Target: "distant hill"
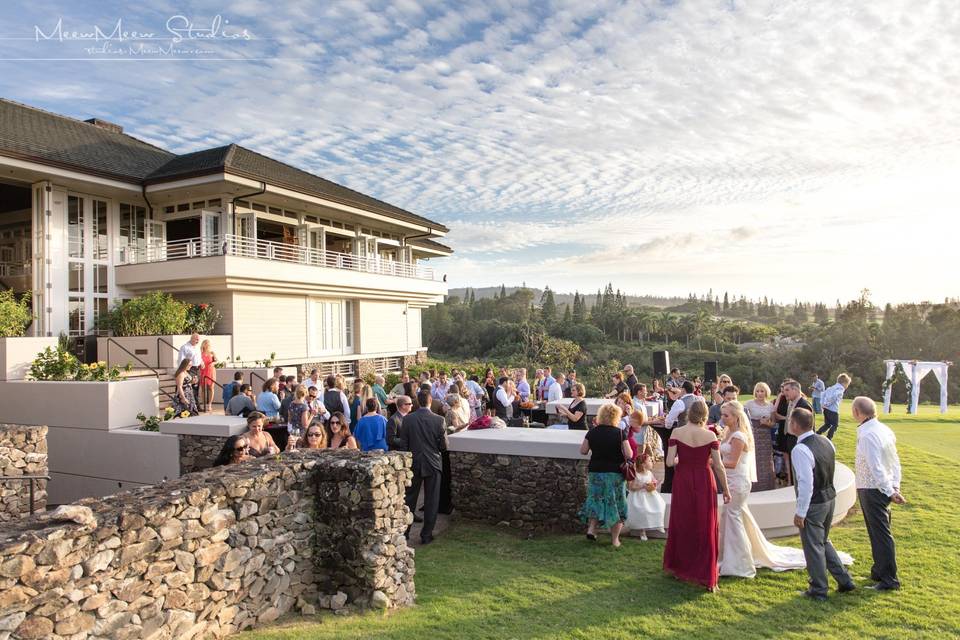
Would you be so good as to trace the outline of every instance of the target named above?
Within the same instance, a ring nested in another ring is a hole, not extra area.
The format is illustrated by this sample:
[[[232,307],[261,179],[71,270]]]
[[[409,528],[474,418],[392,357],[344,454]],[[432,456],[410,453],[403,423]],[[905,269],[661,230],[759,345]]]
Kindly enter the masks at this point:
[[[638,306],[664,308],[675,306],[688,302],[686,297],[636,296],[627,295],[626,298],[628,306]],[[500,286],[492,287],[469,288],[473,290],[476,299],[492,298],[500,293]],[[567,304],[572,305],[574,297],[574,293],[561,293],[554,291],[554,297],[557,305]],[[467,288],[455,288],[449,290],[448,296],[456,296],[463,300]],[[527,289],[534,293],[534,302],[539,303],[543,293],[542,289],[528,287]],[[580,292],[587,297],[588,308],[596,301],[596,291],[592,292]],[[508,295],[522,288],[520,287],[506,287],[505,290]]]

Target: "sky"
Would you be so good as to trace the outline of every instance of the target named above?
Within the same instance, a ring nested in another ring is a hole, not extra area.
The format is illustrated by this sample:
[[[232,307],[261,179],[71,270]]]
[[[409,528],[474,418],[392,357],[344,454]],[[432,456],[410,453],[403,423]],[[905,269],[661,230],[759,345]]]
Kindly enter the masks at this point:
[[[141,138],[179,153],[236,142],[447,225],[454,257],[432,261],[454,287],[508,284],[594,292],[608,282],[629,294],[678,295],[705,291],[826,302],[851,299],[867,287],[877,302],[936,301],[960,295],[960,279],[953,274],[960,231],[960,19],[954,0],[794,1],[527,2],[516,0],[465,3],[425,0],[269,3],[256,1],[32,2],[0,3],[0,95],[66,115],[110,119]],[[119,20],[130,40],[72,39],[71,32],[112,32]]]

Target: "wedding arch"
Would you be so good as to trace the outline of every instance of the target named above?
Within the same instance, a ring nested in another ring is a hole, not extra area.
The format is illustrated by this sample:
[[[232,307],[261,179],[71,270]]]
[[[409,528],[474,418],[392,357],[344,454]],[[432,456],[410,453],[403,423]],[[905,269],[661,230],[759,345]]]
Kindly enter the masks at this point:
[[[900,378],[905,376],[909,396],[908,403],[908,413],[915,413],[919,402],[919,392],[921,380],[932,371],[940,384],[940,413],[947,413],[947,387],[948,367],[953,363],[945,362],[924,362],[913,360],[885,360],[886,373],[884,385],[884,413],[890,413],[891,396],[893,383]]]

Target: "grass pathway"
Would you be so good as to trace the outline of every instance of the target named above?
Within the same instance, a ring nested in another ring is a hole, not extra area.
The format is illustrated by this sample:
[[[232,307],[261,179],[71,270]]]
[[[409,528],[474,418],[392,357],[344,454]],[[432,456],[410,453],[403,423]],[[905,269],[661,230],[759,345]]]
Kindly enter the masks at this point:
[[[903,591],[880,594],[861,589],[820,604],[801,598],[796,592],[806,587],[806,573],[761,571],[754,580],[722,578],[719,593],[713,595],[666,577],[661,572],[663,542],[626,539],[623,548],[616,552],[605,538],[592,545],[579,536],[546,536],[529,540],[492,528],[457,522],[435,544],[417,551],[417,607],[390,613],[302,618],[239,636],[244,639],[343,638],[421,639],[426,638],[563,638],[618,639],[657,638],[891,638],[960,638],[960,488],[956,464],[960,450],[960,410],[955,409],[945,418],[926,406],[917,417],[898,413],[883,418],[897,431],[904,470],[903,490],[910,503],[893,511]],[[831,535],[835,545],[858,559],[851,571],[859,587],[868,584],[870,549],[861,514],[856,509]],[[840,459],[852,467],[855,425],[845,418],[836,439]],[[799,546],[799,539],[791,536],[777,543]]]

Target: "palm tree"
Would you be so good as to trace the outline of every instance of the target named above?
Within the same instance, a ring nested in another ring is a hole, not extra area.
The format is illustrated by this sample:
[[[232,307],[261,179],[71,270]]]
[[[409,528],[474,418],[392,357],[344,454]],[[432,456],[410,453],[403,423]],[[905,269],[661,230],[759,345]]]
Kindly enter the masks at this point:
[[[674,315],[667,311],[662,311],[658,317],[658,327],[660,332],[663,336],[665,344],[669,343],[671,334],[674,330],[676,323]]]
[[[644,332],[649,332],[654,321],[653,315],[649,311],[640,310],[635,312],[634,319],[635,317],[636,324],[638,331],[641,348],[644,343]]]
[[[701,341],[701,334],[707,326],[712,316],[705,308],[701,307],[700,306],[692,318],[694,331],[697,337],[697,346],[698,350],[702,350]]]

